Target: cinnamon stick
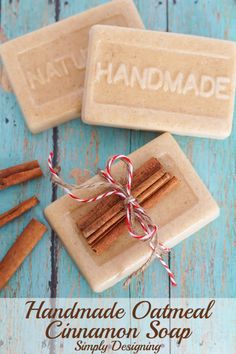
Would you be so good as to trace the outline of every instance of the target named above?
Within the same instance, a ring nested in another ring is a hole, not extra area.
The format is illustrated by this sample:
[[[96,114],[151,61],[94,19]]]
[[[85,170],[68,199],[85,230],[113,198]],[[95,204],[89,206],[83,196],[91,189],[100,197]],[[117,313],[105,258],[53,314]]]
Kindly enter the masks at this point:
[[[47,230],[46,226],[41,223],[35,219],[32,219],[26,227],[13,245],[0,263],[0,290],[4,287],[16,271],[33,249],[40,240],[44,234]]]
[[[98,255],[99,255],[112,245],[111,244],[115,241],[125,232],[126,228],[124,221],[125,215],[122,220],[119,221],[115,224],[104,234],[103,238],[99,239],[97,242],[92,245],[92,250]],[[178,183],[178,179],[174,176],[165,184],[158,190],[142,203],[141,204],[143,208],[148,209],[152,208],[155,204],[159,202],[162,198],[174,188],[175,188]]]
[[[1,170],[0,171],[0,190],[3,190],[11,186],[28,181],[41,176],[43,175],[42,171],[37,160],[33,160],[35,161],[32,161],[21,164],[8,168]]]
[[[138,199],[138,201],[142,206],[142,203],[146,201],[149,197],[157,191],[166,183],[171,179],[171,177],[169,173],[165,173],[164,175],[159,178],[155,179],[151,178],[146,180],[142,185],[144,185],[143,188],[139,188],[134,190],[133,192],[133,196]],[[89,244],[93,244],[101,236],[103,236],[106,231],[107,230],[115,224],[121,220],[123,220],[125,216],[124,202],[122,200],[117,204],[114,206],[120,206],[120,207],[117,211],[117,213],[112,213],[113,216],[105,223],[93,233],[88,237],[88,242]],[[139,194],[137,194],[141,192],[139,191],[143,191],[143,193]],[[152,184],[150,184],[150,179],[151,181]]]
[[[155,193],[150,196],[150,198],[147,198],[143,204],[142,205],[145,209],[149,209],[151,208],[157,203],[165,196],[170,192],[178,185],[179,181],[176,176],[174,176],[162,186],[162,188]]]
[[[86,234],[86,230],[90,229],[94,231],[107,221],[106,217],[108,212],[108,217],[111,212],[111,208],[115,205],[120,202],[120,198],[117,196],[112,196],[107,199],[103,199],[98,202],[95,207],[90,210],[90,212],[80,219],[77,223],[78,228],[84,233]],[[137,188],[148,178],[153,175],[157,172],[161,173],[162,167],[160,163],[156,158],[152,157],[137,169],[134,172],[132,188],[133,190]],[[123,207],[123,203],[119,204]],[[105,218],[102,217],[105,215]]]
[[[35,206],[39,203],[39,200],[37,199],[38,198],[34,196],[24,201],[13,208],[0,215],[0,227],[1,227],[20,216]]]

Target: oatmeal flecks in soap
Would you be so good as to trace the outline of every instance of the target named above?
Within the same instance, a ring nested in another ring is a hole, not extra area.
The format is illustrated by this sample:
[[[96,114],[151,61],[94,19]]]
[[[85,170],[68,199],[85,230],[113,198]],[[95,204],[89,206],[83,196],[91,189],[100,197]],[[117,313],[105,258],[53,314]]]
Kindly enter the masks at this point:
[[[0,47],[0,52],[3,62],[7,74],[22,110],[29,128],[33,133],[37,133],[62,123],[71,119],[79,117],[81,109],[89,30],[95,24],[99,23],[118,26],[143,28],[143,24],[132,0],[116,0],[92,9],[8,42],[4,44]]]
[[[85,84],[85,92],[82,111],[82,118],[86,123],[136,129],[169,131],[177,134],[216,138],[225,138],[231,133],[235,90],[236,62],[236,44],[232,42],[187,35],[130,29],[98,25],[91,28]]]
[[[159,160],[165,171],[178,179],[178,185],[170,191],[154,205],[149,205],[146,210],[154,223],[160,226],[159,233],[159,238],[166,246],[171,248],[210,222],[218,216],[219,209],[215,201],[174,139],[170,134],[166,133],[129,155],[136,171],[149,160],[153,158]],[[68,196],[64,196],[45,208],[45,214],[49,222],[64,244],[73,259],[87,280],[94,291],[100,292],[112,286],[139,268],[150,256],[150,247],[145,243],[130,237],[126,228],[121,225],[120,234],[106,251],[99,255],[94,253],[85,238],[83,233],[78,227],[78,220],[86,227],[85,219],[97,203],[78,203]],[[122,164],[117,163],[113,168],[113,174],[119,180],[124,176],[125,170]],[[91,191],[86,190],[73,192],[83,198],[91,197]],[[90,182],[100,181],[100,177],[96,176]],[[92,195],[100,194],[102,190],[98,188]]]

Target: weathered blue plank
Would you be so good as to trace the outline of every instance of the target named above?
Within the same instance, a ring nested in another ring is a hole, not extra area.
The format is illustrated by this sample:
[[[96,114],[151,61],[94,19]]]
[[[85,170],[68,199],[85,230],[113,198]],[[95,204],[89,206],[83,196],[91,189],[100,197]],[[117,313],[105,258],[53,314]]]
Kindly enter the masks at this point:
[[[51,131],[33,137],[26,126],[18,105],[13,94],[6,93],[0,90],[0,104],[1,108],[0,115],[0,169],[9,166],[32,159],[38,159],[45,172],[46,170],[46,156],[52,145]],[[37,247],[20,268],[1,294],[1,296],[11,297],[44,296],[50,296],[49,282],[51,275],[50,252],[50,230],[44,237]],[[27,198],[35,194],[39,197],[41,203],[29,213],[0,229],[0,258],[2,258],[26,225],[33,216],[44,222],[42,210],[51,201],[51,186],[47,177],[42,179],[33,181],[23,185],[13,187],[0,192],[0,213],[12,207]],[[31,1],[1,1],[1,26],[7,38],[10,39],[38,28],[52,21],[54,14],[54,6],[45,0],[38,3],[37,6],[32,6]]]
[[[204,139],[177,137],[178,141],[192,162],[200,176],[206,184],[221,207],[221,216],[210,225],[174,249],[172,263],[180,286],[171,291],[173,297],[180,296],[193,297],[197,296],[208,297],[236,297],[236,291],[235,276],[236,264],[235,241],[235,203],[236,197],[235,178],[236,129],[235,124],[232,135],[224,141],[219,141]],[[179,32],[232,40],[236,40],[236,4],[234,0],[198,1],[179,0],[169,3],[169,30],[173,32]]]

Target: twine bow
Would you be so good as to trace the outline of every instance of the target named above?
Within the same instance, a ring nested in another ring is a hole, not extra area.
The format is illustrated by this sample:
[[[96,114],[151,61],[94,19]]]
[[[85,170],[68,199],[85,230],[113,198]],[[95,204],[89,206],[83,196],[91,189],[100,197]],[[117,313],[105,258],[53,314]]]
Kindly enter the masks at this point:
[[[69,196],[78,202],[87,203],[94,202],[112,195],[117,195],[124,200],[124,204],[126,212],[126,222],[129,234],[133,238],[148,242],[152,252],[147,261],[136,271],[129,276],[125,282],[125,287],[129,284],[132,278],[145,270],[152,260],[154,256],[157,257],[162,265],[166,270],[170,278],[170,281],[173,286],[177,285],[173,274],[164,260],[161,255],[167,253],[171,250],[158,241],[158,233],[157,235],[158,227],[152,221],[146,212],[139,204],[137,200],[132,195],[133,166],[131,161],[126,155],[115,155],[107,161],[106,168],[105,170],[100,170],[99,175],[105,180],[102,182],[97,182],[90,184],[86,183],[79,185],[65,183],[58,175],[57,171],[53,167],[52,161],[53,157],[53,153],[51,152],[48,158],[48,164],[51,174],[53,183],[64,189]],[[124,185],[118,182],[111,174],[111,166],[120,159],[126,165],[127,171],[127,179]],[[109,187],[107,191],[91,198],[80,198],[73,193],[73,189],[89,189],[98,187],[99,186],[104,186]],[[137,229],[142,230],[140,233]]]

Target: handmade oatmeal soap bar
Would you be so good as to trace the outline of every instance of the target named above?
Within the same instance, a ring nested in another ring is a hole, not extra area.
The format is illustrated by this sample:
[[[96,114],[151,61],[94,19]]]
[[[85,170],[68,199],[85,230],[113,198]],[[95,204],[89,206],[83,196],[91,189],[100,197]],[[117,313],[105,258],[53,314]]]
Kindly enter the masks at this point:
[[[137,129],[167,131],[183,135],[217,138],[225,138],[231,133],[235,90],[236,64],[236,45],[232,42],[179,34],[129,29],[98,25],[91,28],[82,113],[82,120],[87,123]]]
[[[133,153],[129,156],[136,172],[134,176],[132,194],[136,196],[155,224],[159,225],[159,239],[168,247],[172,247],[204,226],[217,217],[219,213],[219,209],[215,201],[174,139],[169,133],[165,133]],[[91,221],[91,213],[101,201],[94,203],[79,203],[68,196],[64,196],[45,208],[45,214],[49,222],[64,244],[73,259],[95,292],[100,292],[112,286],[139,268],[149,258],[151,251],[149,245],[139,240],[135,240],[129,235],[125,224],[117,227],[119,235],[112,231],[110,235],[113,239],[110,245],[100,243],[98,248],[90,238],[91,232],[99,230],[99,225]],[[151,171],[153,172],[153,179],[156,190],[154,194],[156,202],[141,203],[142,198],[145,202],[147,191],[150,191],[149,182],[144,189],[145,197],[143,191],[144,182],[152,176]],[[112,171],[113,176],[123,178],[125,170],[121,164],[117,162]],[[74,193],[83,198],[91,196],[91,190],[78,191]],[[119,203],[115,204],[116,212],[114,216],[119,215]],[[89,182],[100,181],[100,177],[94,176]],[[104,204],[113,202],[108,199],[114,197],[107,197]],[[94,195],[102,191],[100,186],[93,194]],[[88,224],[83,223],[86,219],[92,222]],[[163,193],[163,189],[166,185],[167,193]],[[106,220],[111,217],[109,210],[109,218],[106,211]],[[106,243],[110,239],[106,237]],[[103,220],[99,220],[103,225]],[[99,209],[97,215],[99,218]]]
[[[33,133],[37,133],[79,116],[80,115],[88,40],[88,34],[91,26],[98,23],[113,25],[143,28],[143,24],[135,6],[131,0],[115,0],[41,29],[5,43],[0,48],[0,52],[4,66],[11,84],[22,110],[29,128]]]

